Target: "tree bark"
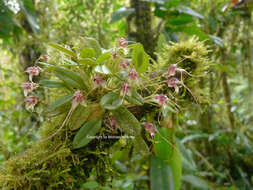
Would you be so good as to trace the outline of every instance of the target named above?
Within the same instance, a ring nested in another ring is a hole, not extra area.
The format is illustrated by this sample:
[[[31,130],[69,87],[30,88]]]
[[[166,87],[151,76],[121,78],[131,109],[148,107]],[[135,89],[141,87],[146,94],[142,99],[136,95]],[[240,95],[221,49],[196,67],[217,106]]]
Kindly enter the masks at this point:
[[[154,53],[158,38],[158,35],[155,35],[152,29],[152,19],[151,2],[140,0],[131,0],[130,3],[130,7],[134,9],[135,11],[134,13],[127,18],[128,25],[127,28],[127,32],[129,36],[129,37],[134,39],[138,42],[142,43],[146,52],[154,59],[156,59],[156,55]]]

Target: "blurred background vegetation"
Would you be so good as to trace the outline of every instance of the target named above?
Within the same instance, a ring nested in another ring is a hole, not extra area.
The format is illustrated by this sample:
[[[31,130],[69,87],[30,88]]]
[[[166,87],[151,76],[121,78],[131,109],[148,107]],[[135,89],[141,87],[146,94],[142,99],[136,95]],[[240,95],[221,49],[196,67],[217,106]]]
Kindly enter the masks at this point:
[[[209,47],[209,56],[212,61],[212,68],[198,84],[205,90],[206,102],[199,104],[192,104],[186,107],[185,113],[180,115],[179,123],[180,128],[177,134],[178,141],[183,160],[183,180],[182,189],[192,190],[197,189],[252,190],[253,182],[253,114],[252,110],[253,102],[252,92],[253,88],[252,56],[253,48],[253,30],[252,20],[253,0],[245,0],[131,0],[127,1],[121,0],[0,0],[0,162],[5,160],[14,155],[21,152],[37,139],[36,132],[40,125],[45,119],[37,113],[29,113],[24,108],[21,84],[27,79],[24,71],[27,67],[32,66],[39,57],[48,54],[47,46],[49,42],[72,44],[82,44],[81,37],[88,36],[96,38],[104,48],[109,48],[121,37],[126,37],[130,40],[141,42],[149,55],[156,60],[164,45],[185,40],[195,36],[204,41]],[[115,187],[126,189],[136,189],[135,185],[136,177],[134,170],[128,169],[125,164],[131,165],[131,161],[117,161],[116,165],[122,173],[121,179],[114,182]]]

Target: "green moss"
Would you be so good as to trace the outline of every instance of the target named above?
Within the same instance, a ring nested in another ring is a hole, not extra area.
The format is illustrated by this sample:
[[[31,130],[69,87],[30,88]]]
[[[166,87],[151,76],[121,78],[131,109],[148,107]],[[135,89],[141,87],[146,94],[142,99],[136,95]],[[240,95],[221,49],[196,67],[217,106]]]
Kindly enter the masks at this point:
[[[79,160],[77,156],[72,153],[70,149],[70,140],[68,136],[69,131],[63,130],[55,137],[46,141],[41,140],[32,145],[32,147],[22,154],[14,157],[3,163],[4,168],[0,172],[0,185],[1,189],[11,190],[12,189],[22,190],[27,189],[72,189],[74,183],[74,179],[73,175],[77,175],[73,171],[73,167],[78,167]],[[43,139],[53,133],[59,125],[55,125],[55,120],[44,124],[43,129],[40,133]],[[62,119],[58,119],[58,123],[61,123]]]
[[[207,102],[207,95],[201,87],[200,89],[200,80],[204,80],[203,77],[207,76],[206,73],[211,64],[212,64],[209,59],[208,56],[209,53],[208,46],[205,45],[203,41],[199,41],[196,37],[194,37],[186,41],[183,41],[179,43],[171,43],[171,45],[164,45],[162,52],[158,54],[158,58],[159,66],[166,70],[168,69],[169,65],[178,63],[178,67],[186,70],[190,75],[185,74],[183,78],[184,83],[194,94],[198,100],[198,102],[202,103]],[[184,96],[184,100],[188,100],[193,101],[192,95],[188,92],[185,89],[181,88],[180,93],[181,96]],[[176,76],[179,78],[182,76]]]

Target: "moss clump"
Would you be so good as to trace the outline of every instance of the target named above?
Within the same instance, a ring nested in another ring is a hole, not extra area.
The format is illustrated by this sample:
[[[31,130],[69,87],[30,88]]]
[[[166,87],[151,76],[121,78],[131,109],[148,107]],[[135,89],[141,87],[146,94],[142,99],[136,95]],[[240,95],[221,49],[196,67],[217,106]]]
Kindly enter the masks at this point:
[[[25,190],[56,189],[73,189],[74,186],[76,186],[74,179],[76,179],[76,175],[79,175],[80,179],[82,178],[81,173],[72,172],[75,167],[78,167],[80,164],[78,157],[71,152],[70,147],[70,138],[71,134],[66,130],[62,130],[58,135],[53,138],[46,141],[40,141],[31,146],[32,147],[22,154],[14,157],[3,163],[4,168],[0,170],[0,188],[7,190]],[[60,126],[54,123],[57,122],[55,120],[50,122],[45,123],[41,132],[42,138],[47,137]],[[57,121],[60,123],[62,120]]]
[[[178,63],[178,67],[186,70],[190,75],[183,73],[183,81],[186,86],[194,93],[199,102],[205,102],[208,100],[206,99],[207,95],[203,93],[205,92],[200,88],[200,81],[202,77],[206,76],[206,72],[212,63],[210,61],[208,57],[209,52],[208,48],[203,41],[199,41],[196,37],[194,37],[186,41],[183,41],[179,43],[175,43],[171,42],[171,45],[164,45],[162,52],[158,56],[158,60],[159,64],[162,64],[162,68],[167,69],[172,64]],[[184,90],[181,89],[180,95],[184,96],[184,99],[188,99],[193,100],[192,95],[184,89]],[[176,77],[180,78],[181,74]]]

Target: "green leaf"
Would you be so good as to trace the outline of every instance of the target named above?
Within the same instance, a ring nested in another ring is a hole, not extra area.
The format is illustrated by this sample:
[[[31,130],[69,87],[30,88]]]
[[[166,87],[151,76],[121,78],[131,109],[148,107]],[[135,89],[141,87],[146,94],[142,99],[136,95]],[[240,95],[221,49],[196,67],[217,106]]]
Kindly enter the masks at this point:
[[[56,68],[55,70],[56,74],[59,74],[56,76],[65,82],[71,84],[69,85],[74,85],[73,87],[84,89],[86,89],[86,85],[85,87],[83,80],[79,74],[73,71],[61,68]]]
[[[76,107],[75,109],[71,115],[70,120],[69,118],[69,122],[68,124],[70,129],[73,130],[79,129],[86,121],[88,118],[91,112],[90,108],[89,107],[85,107],[81,105],[78,105],[77,109]]]
[[[92,66],[97,65],[96,61],[92,60],[94,59],[88,58],[82,58],[78,60],[79,64],[88,65]]]
[[[170,147],[173,145],[168,144],[168,142],[173,143],[172,130],[167,128],[161,128],[157,130],[160,132],[158,133],[156,133],[154,139],[155,140],[154,145],[154,149],[157,157],[163,160],[164,161],[169,161],[171,158],[173,150],[172,149],[174,148]]]
[[[181,157],[177,144],[174,144],[175,146],[172,152],[171,161],[170,159],[169,164],[172,170],[173,175],[174,183],[175,190],[180,190],[181,183],[182,171],[182,164]]]
[[[93,39],[95,38],[86,37],[82,40],[84,40],[84,45],[85,47],[94,49],[95,53],[95,57],[97,57],[101,55],[102,54],[102,50],[100,49],[102,49],[100,45],[97,40]]]
[[[134,12],[134,8],[129,8],[123,7],[121,8],[120,8],[113,13],[112,16],[110,23],[113,23],[125,17],[126,17]]]
[[[65,85],[70,89],[74,88],[78,89],[82,89],[82,86],[78,83],[75,81],[71,79],[66,77],[66,76],[56,73],[56,77],[57,77],[64,82]]]
[[[128,109],[123,106],[121,106],[115,110],[112,110],[112,113],[118,123],[120,127],[126,135],[134,136],[135,150],[137,153],[140,152],[143,154],[145,154],[149,152],[149,150],[144,140],[142,139],[141,134],[141,127],[139,122],[132,113],[128,111]]]
[[[89,181],[91,182],[87,182],[82,185],[83,187],[91,189],[95,189],[96,187],[96,190],[99,186],[99,184],[95,181]]]
[[[220,37],[212,35],[209,34],[209,35],[215,44],[219,45],[220,47],[224,47],[224,43],[222,39]]]
[[[64,87],[64,83],[63,82],[48,80],[40,80],[39,84],[45,87],[52,88],[57,88]]]
[[[49,43],[49,46],[59,51],[64,53],[65,54],[71,56],[69,57],[77,58],[76,54],[71,50],[68,49],[58,44],[54,43]]]
[[[102,190],[113,190],[111,188],[106,186],[107,187],[103,187]]]
[[[172,31],[179,32],[184,32],[190,35],[194,35],[198,36],[201,40],[206,40],[211,38],[208,35],[201,31],[201,30],[197,25],[193,25],[191,26],[182,26],[174,28]]]
[[[139,43],[137,43],[133,49],[132,54],[132,62],[134,65],[136,69],[139,73],[145,72],[147,70],[149,63],[149,58],[147,54],[145,52],[143,46]]]
[[[95,57],[95,53],[94,49],[90,48],[85,48],[81,50],[80,55],[81,58],[91,58]]]
[[[182,175],[182,180],[191,184],[195,187],[197,188],[204,189],[211,189],[210,187],[205,181],[198,177],[191,175],[184,175],[183,177]]]
[[[95,70],[95,72],[103,74],[111,74],[111,72],[107,66],[105,65],[97,65],[94,70]]]
[[[107,52],[103,54],[98,57],[96,61],[98,64],[102,64],[111,57],[111,52]]]
[[[131,95],[130,96],[128,95],[125,96],[125,98],[129,103],[137,105],[143,105],[144,103],[143,97],[135,90],[131,88],[130,91]]]
[[[175,190],[174,186],[174,179],[172,170],[168,163],[165,162],[158,158],[153,155],[151,156],[150,167],[150,174],[151,190],[158,190],[156,189],[163,190]]]
[[[181,6],[177,7],[177,9],[179,12],[187,14],[201,19],[204,19],[204,17],[200,14],[195,11],[189,7],[185,6]]]
[[[32,31],[36,34],[38,34],[39,30],[40,30],[40,26],[38,24],[37,20],[37,16],[35,10],[34,4],[32,0],[22,0],[24,1],[20,1],[20,8],[25,16],[28,22],[31,27]]]
[[[95,120],[91,120],[85,123],[77,133],[74,138],[73,143],[73,149],[80,148],[86,145],[92,140],[91,136],[93,136],[98,132],[101,127],[101,119],[93,119]]]
[[[155,142],[154,147],[157,158],[158,158],[162,161],[166,162],[170,167],[172,171],[174,188],[175,190],[179,190],[181,185],[182,166],[181,157],[177,144],[173,142],[173,132],[171,129],[165,128],[161,128],[160,130],[159,128],[159,133],[156,133],[155,138]]]
[[[171,18],[173,19],[168,19],[166,23],[166,25],[169,24],[171,26],[184,25],[190,23],[194,21],[194,18],[192,16],[185,14],[182,14],[178,15],[174,17]]]
[[[49,106],[48,111],[52,111],[61,106],[67,103],[72,101],[73,94],[69,94],[67,95],[62,97],[58,99],[52,104]]]
[[[196,171],[197,169],[197,167],[194,160],[192,156],[192,151],[184,146],[184,144],[179,140],[177,141],[182,157],[181,155],[182,159],[182,164],[184,169],[190,171]]]
[[[119,96],[119,94],[113,93],[109,93],[105,95],[101,98],[100,103],[101,107],[105,109],[112,110],[113,110],[117,108],[122,105],[123,101],[122,97]]]

